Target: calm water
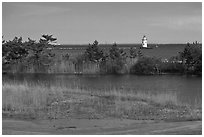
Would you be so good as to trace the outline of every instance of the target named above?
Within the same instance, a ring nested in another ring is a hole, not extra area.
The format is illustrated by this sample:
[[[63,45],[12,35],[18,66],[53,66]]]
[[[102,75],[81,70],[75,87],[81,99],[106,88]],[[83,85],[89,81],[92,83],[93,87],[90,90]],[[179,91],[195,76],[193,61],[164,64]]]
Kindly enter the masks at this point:
[[[109,90],[113,88],[129,90],[133,90],[137,92],[145,92],[160,93],[165,92],[176,93],[179,99],[183,102],[194,105],[195,101],[200,102],[201,102],[202,98],[202,77],[192,76],[170,75],[145,76],[129,75],[117,75],[119,76],[113,75],[72,75],[46,74],[11,74],[7,75],[3,75],[3,81],[11,81],[20,82],[27,81],[35,83],[44,83],[53,84],[60,83],[64,85],[71,86],[77,86],[89,89],[105,90],[103,89]]]

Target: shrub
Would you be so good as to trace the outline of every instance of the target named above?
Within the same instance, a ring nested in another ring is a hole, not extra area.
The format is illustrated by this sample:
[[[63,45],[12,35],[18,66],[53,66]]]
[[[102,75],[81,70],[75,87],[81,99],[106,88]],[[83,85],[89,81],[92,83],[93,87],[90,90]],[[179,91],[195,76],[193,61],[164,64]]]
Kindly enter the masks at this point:
[[[137,50],[135,48],[131,47],[129,53],[130,51],[130,58],[136,58],[137,56]]]
[[[160,72],[165,73],[183,73],[184,72],[184,68],[183,64],[176,62],[172,63],[174,62],[162,62],[159,67],[160,71]]]
[[[89,61],[94,62],[100,62],[103,57],[103,52],[98,46],[98,41],[95,40],[93,44],[91,45],[90,43],[89,45],[85,52],[85,55]]]
[[[187,43],[186,47],[185,47],[183,52],[180,53],[180,56],[183,61],[183,65],[184,63],[186,73],[202,74],[202,49],[201,45],[195,44],[191,44]]]
[[[12,41],[7,41],[9,42],[2,41],[2,49],[3,53],[2,56],[3,60],[2,63],[4,67],[2,68],[10,68],[10,70],[5,70],[7,71],[18,72],[16,73],[23,72],[43,72],[47,72],[49,66],[53,63],[53,59],[54,55],[51,51],[52,44],[56,39],[57,38],[52,38],[52,35],[42,35],[42,38],[37,42],[28,38],[28,41],[23,42],[21,37],[19,38],[15,37]]]
[[[53,61],[53,57],[56,55],[52,53],[52,45],[50,43],[56,40],[56,38],[52,38],[52,35],[42,35],[42,38],[38,41],[40,42],[35,42],[34,40],[28,39],[29,41],[25,43],[29,52],[27,59],[27,62],[28,66],[33,66],[34,68],[34,72],[46,72],[49,67]]]
[[[26,48],[24,43],[22,41],[22,37],[18,38],[19,37],[15,37],[12,41],[2,41],[2,63],[3,65],[8,64],[16,63],[16,62],[25,58],[28,54],[28,52]]]
[[[101,63],[100,64],[100,69],[101,73],[118,74],[125,73],[126,69],[125,70],[126,56],[125,58],[126,53],[121,49],[120,50],[115,42],[110,49],[109,52],[109,54],[105,57],[103,58]]]
[[[157,59],[148,57],[141,57],[136,64],[132,66],[130,72],[134,74],[152,74],[159,73],[159,69],[158,67],[160,63],[161,62]]]
[[[100,63],[100,71],[101,73],[116,74],[120,74],[125,73],[125,60],[117,59],[112,60],[114,59],[109,59]]]

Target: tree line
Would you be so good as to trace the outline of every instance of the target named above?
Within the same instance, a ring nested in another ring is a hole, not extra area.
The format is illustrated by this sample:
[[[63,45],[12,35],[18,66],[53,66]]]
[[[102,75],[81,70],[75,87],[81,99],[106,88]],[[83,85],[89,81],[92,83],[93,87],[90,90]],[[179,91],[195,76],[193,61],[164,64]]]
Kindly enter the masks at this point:
[[[178,55],[171,58],[166,62],[162,61],[161,59],[149,57],[144,56],[141,49],[137,50],[132,47],[129,49],[128,54],[115,43],[114,43],[106,53],[100,46],[96,39],[92,44],[89,44],[83,54],[76,57],[75,61],[72,62],[77,66],[83,65],[85,63],[90,62],[96,64],[100,70],[100,73],[107,74],[107,73],[114,74],[122,74],[126,73],[137,74],[153,74],[174,73],[191,74],[195,74],[202,75],[202,50],[201,45],[195,43],[193,44],[187,43],[183,51],[181,51]],[[54,46],[52,43],[58,40],[51,35],[42,35],[39,41],[33,40],[29,38],[27,41],[23,42],[22,37],[16,37],[12,40],[6,41],[2,39],[2,61],[3,71],[9,70],[9,67],[15,66],[17,64],[24,64],[19,71],[24,73],[24,69],[32,68],[36,72],[44,72],[55,63],[55,59],[56,57],[53,51]],[[65,54],[63,60],[70,60],[68,54]]]

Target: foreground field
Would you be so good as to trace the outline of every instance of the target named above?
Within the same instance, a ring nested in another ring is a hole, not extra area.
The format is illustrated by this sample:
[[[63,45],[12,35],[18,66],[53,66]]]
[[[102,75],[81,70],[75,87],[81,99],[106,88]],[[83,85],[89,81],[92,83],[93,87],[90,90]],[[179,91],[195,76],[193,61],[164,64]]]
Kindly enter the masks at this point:
[[[191,106],[184,104],[180,103],[175,94],[165,93],[156,94],[135,92],[136,91],[129,91],[117,90],[113,89],[112,91],[98,91],[86,90],[75,87],[76,88],[67,87],[58,85],[52,86],[47,86],[44,84],[40,85],[36,85],[27,83],[20,84],[14,83],[3,83],[2,88],[2,103],[3,117],[27,119],[48,119],[52,120],[57,119],[82,119],[80,118],[91,119],[118,118],[123,119],[146,120],[163,120],[167,121],[172,120],[176,121],[195,120],[202,120],[202,108],[199,106]]]
[[[154,134],[169,135],[202,135],[202,121],[196,121],[174,122],[161,122],[149,121],[127,120],[116,119],[90,120],[84,119],[58,120],[51,122],[47,120],[39,121],[37,120],[33,121],[13,120],[3,119],[2,123],[3,127],[2,131],[3,135],[45,135],[56,134],[60,135],[64,134],[69,135],[67,134],[76,135],[74,134],[81,135],[87,134],[104,135],[123,135],[127,134],[132,135],[150,135]]]
[[[21,84],[15,83],[6,83],[4,82],[2,86],[2,114],[3,112],[2,131],[3,134],[54,134],[202,134],[202,126],[201,122],[202,118],[202,109],[198,106],[191,106],[180,103],[176,96],[177,95],[167,93],[159,94],[142,93],[130,91],[126,91],[113,89],[112,91],[95,91],[74,87],[76,88],[67,87],[58,85],[48,86],[45,84],[37,85],[25,82]]]

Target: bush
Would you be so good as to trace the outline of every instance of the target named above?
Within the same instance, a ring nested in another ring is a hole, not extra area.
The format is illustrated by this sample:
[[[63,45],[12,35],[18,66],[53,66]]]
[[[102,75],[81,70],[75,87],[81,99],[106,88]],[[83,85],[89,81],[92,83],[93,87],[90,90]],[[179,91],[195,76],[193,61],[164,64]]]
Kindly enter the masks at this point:
[[[12,64],[18,62],[19,60],[23,60],[28,54],[28,50],[27,50],[25,45],[22,41],[22,37],[18,38],[19,37],[15,37],[12,41],[5,41],[7,42],[3,41],[2,44],[2,63],[3,65],[8,64]]]
[[[103,57],[103,52],[98,46],[98,41],[95,40],[93,44],[91,45],[90,43],[89,45],[85,52],[85,55],[88,60],[92,62],[100,62]]]
[[[160,63],[161,63],[158,59],[147,57],[141,57],[136,64],[131,67],[130,73],[137,74],[154,74],[159,73],[159,68],[158,68]]]
[[[10,70],[6,70],[6,71],[17,72],[15,73],[24,72],[33,72],[31,73],[40,72],[46,72],[53,61],[54,54],[52,52],[52,44],[49,44],[56,40],[56,38],[52,38],[52,35],[42,35],[42,38],[37,42],[28,38],[28,41],[23,42],[21,37],[19,38],[15,37],[14,40],[6,42],[2,42],[2,52],[3,50],[2,56],[3,60],[2,62],[3,68],[10,68]]]
[[[136,58],[137,56],[137,50],[135,48],[131,47],[129,53],[130,51],[129,55],[130,53],[129,57],[132,58]]]
[[[184,72],[184,68],[183,64],[175,62],[174,63],[172,62],[162,62],[159,67],[161,73],[183,73]]]
[[[25,43],[29,52],[27,59],[27,62],[28,66],[33,66],[34,72],[47,72],[48,69],[51,64],[52,62],[53,64],[53,57],[56,55],[52,53],[52,47],[53,45],[49,44],[56,40],[56,38],[52,38],[52,35],[42,35],[42,38],[38,41],[40,42],[35,42],[34,40],[28,39],[29,41]]]
[[[114,74],[122,74],[126,72],[125,67],[125,61],[120,59],[113,59],[115,60],[111,59],[107,59],[107,60],[100,63],[100,71],[101,73]]]
[[[185,69],[186,73],[201,74],[202,74],[202,49],[201,45],[195,44],[191,44],[187,43],[186,47],[185,47],[183,52],[180,53],[180,56],[183,61],[183,62]]]
[[[120,50],[115,42],[110,49],[109,52],[109,54],[103,58],[101,63],[100,64],[100,71],[101,73],[116,74],[122,74],[126,72],[125,66],[126,62],[125,63],[126,59],[126,56],[125,58],[126,53],[121,49]]]

